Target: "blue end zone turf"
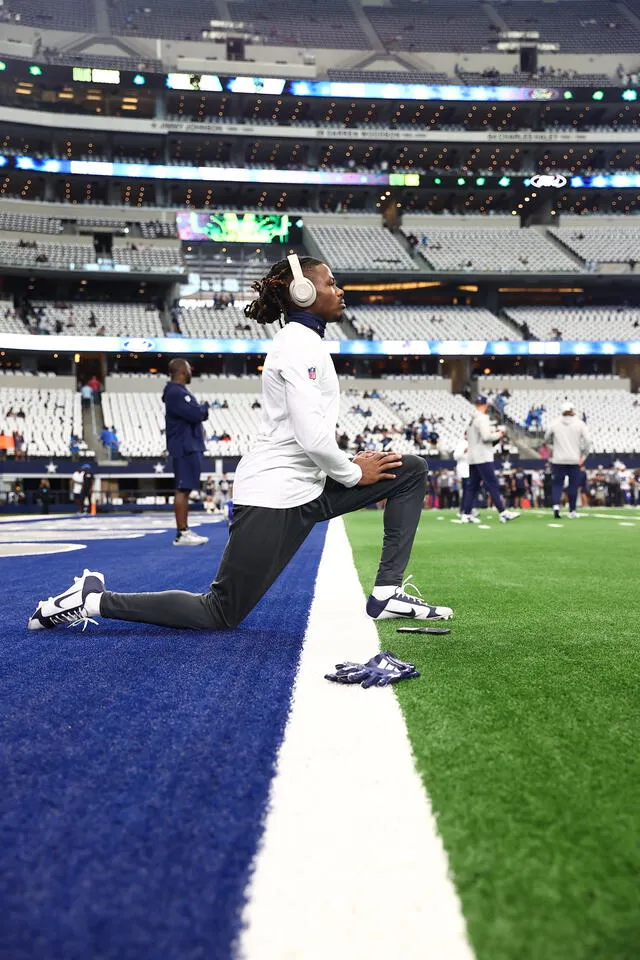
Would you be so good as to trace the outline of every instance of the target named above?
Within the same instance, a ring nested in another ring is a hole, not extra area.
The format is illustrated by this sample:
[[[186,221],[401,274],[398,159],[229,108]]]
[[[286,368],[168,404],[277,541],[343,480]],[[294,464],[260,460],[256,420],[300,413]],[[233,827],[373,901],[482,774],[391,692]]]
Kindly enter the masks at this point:
[[[0,641],[1,705],[0,957],[4,960],[220,960],[232,956],[251,862],[259,840],[278,746],[281,742],[327,525],[317,526],[288,569],[239,630],[227,633],[200,633],[103,620],[83,633],[78,627],[28,633],[25,625],[38,600],[64,589],[85,566],[105,572],[107,587],[125,592],[180,588],[202,591],[213,578],[227,534],[223,524],[207,527],[210,543],[203,548],[172,549],[170,534],[147,536],[142,540],[90,542],[87,549],[68,554],[0,560],[4,599],[4,627]]]

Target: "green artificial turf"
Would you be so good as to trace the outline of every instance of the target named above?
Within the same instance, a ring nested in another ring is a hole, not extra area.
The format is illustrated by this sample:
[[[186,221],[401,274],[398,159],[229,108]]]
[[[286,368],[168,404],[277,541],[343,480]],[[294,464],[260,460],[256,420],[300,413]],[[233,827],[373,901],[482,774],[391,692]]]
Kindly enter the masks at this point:
[[[405,715],[417,763],[435,811],[478,960],[633,960],[640,958],[640,739],[639,710],[640,513],[628,511],[623,519],[636,526],[621,526],[618,520],[589,517],[549,528],[550,518],[531,511],[505,526],[484,511],[490,529],[450,523],[453,513],[424,513],[409,568],[429,603],[451,605],[456,613],[449,636],[400,635],[395,629],[405,621],[380,622],[381,647],[416,663],[423,676],[395,687]],[[362,584],[368,592],[375,576],[381,540],[382,513],[366,510],[345,519]]]

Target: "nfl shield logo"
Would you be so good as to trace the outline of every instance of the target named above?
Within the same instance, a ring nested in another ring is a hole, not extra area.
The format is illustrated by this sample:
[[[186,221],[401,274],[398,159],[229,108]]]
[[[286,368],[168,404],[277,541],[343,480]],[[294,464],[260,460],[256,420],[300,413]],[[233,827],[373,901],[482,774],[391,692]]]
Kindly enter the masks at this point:
[[[309,379],[314,380],[316,380],[316,367],[309,367],[308,369],[308,373]]]

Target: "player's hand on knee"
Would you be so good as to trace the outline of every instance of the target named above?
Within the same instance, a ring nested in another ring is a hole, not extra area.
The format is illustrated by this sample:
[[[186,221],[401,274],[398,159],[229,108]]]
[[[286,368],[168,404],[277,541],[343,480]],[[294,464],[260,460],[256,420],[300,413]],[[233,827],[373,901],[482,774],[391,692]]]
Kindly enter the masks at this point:
[[[371,485],[383,480],[395,479],[396,474],[392,471],[402,466],[402,460],[398,454],[391,452],[377,452],[369,451],[355,457],[353,462],[358,464],[362,471],[362,477],[357,486]]]

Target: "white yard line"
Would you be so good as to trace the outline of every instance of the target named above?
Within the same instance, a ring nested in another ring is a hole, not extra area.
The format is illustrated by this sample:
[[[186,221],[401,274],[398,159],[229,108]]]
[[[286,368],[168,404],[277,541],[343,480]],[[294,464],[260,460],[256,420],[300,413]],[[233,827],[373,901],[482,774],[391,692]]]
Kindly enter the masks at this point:
[[[448,874],[447,860],[423,785],[416,771],[402,713],[392,689],[347,687],[327,682],[323,676],[342,660],[364,661],[380,649],[376,626],[364,613],[365,601],[342,520],[331,522],[320,567],[289,720],[272,788],[264,838],[255,863],[239,954],[248,960],[423,960],[472,960],[459,900]]]
[[[604,519],[616,520],[621,521],[627,521],[635,519],[640,519],[640,514],[635,515],[631,512],[622,515],[614,514],[592,513],[588,514],[588,516]]]

